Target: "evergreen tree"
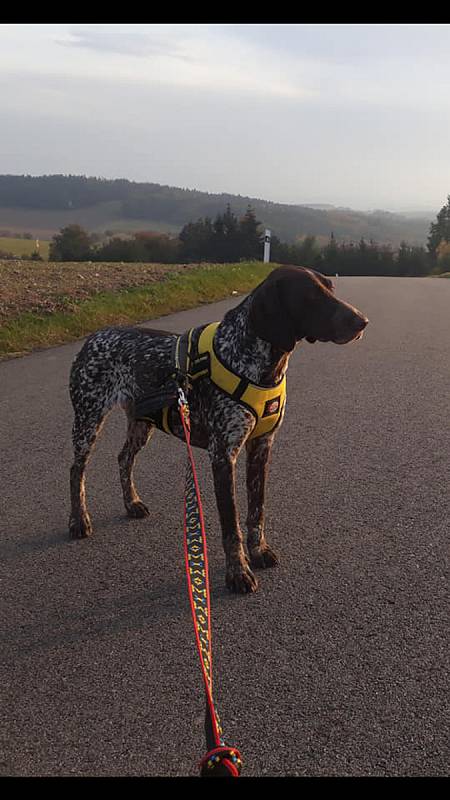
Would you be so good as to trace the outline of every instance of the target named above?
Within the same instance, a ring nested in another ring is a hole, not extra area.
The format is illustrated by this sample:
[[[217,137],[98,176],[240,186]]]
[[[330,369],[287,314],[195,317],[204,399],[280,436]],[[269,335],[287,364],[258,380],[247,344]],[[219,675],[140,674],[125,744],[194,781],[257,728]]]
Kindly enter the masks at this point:
[[[339,249],[333,232],[331,232],[329,242],[321,251],[317,268],[330,274],[334,274],[339,271]]]
[[[223,253],[223,262],[234,262],[239,260],[240,256],[240,228],[237,216],[231,211],[230,205],[228,202],[225,213],[222,218],[223,222],[224,244]]]
[[[429,274],[429,263],[425,249],[423,247],[411,246],[404,241],[402,241],[397,253],[396,266],[396,274],[399,276],[408,276],[412,277],[417,276]]]
[[[437,249],[437,262],[436,273],[450,271],[450,242],[442,241],[439,245]]]
[[[390,245],[385,245],[380,248],[379,254],[379,270],[378,274],[386,276],[394,276],[396,273],[396,265],[393,251]]]
[[[263,235],[260,229],[261,223],[256,218],[255,212],[249,205],[244,216],[239,220],[240,257],[242,259],[257,259],[261,260],[263,252]]]
[[[225,262],[229,260],[226,255],[227,249],[227,245],[224,221],[224,215],[218,214],[213,224],[213,233],[211,239],[211,245],[212,249],[211,254],[212,259],[216,262]]]
[[[431,223],[427,246],[432,261],[435,262],[437,258],[437,252],[441,242],[450,242],[450,195],[448,195],[446,204],[442,207],[437,216],[436,222]]]
[[[213,224],[210,218],[206,217],[205,219],[200,218],[197,222],[189,223],[182,228],[179,237],[181,243],[180,256],[183,260],[190,261],[197,261],[214,259],[214,248],[213,244],[214,230]]]

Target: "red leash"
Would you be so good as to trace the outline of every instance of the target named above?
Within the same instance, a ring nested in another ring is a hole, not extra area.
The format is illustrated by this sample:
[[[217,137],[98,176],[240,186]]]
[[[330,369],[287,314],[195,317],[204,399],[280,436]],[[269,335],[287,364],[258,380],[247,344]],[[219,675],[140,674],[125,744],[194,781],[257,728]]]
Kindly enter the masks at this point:
[[[212,663],[210,601],[206,536],[200,494],[190,440],[189,408],[183,391],[179,388],[178,406],[188,452],[184,508],[184,539],[185,561],[190,603],[197,645],[205,688],[206,701],[205,724],[205,732],[208,751],[199,763],[201,776],[212,777],[239,777],[242,766],[241,756],[237,748],[227,745],[224,740],[219,718],[214,705],[212,693]]]

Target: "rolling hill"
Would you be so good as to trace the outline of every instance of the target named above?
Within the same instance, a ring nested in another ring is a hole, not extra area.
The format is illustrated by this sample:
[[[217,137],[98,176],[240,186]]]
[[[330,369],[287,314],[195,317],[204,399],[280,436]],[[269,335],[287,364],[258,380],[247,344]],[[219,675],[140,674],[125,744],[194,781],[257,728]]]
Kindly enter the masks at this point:
[[[358,241],[362,237],[397,247],[403,239],[412,244],[425,244],[431,220],[379,210],[367,213],[325,205],[317,206],[283,204],[239,195],[209,193],[151,183],[141,183],[120,179],[112,180],[81,176],[61,175],[35,176],[0,175],[0,234],[28,231],[35,237],[48,238],[68,224],[77,223],[90,232],[111,232],[122,233],[140,230],[150,230],[177,234],[186,223],[207,216],[213,218],[230,204],[232,210],[238,217],[251,205],[260,221],[283,241],[292,242],[307,235],[313,235],[324,243],[333,231],[336,239]]]

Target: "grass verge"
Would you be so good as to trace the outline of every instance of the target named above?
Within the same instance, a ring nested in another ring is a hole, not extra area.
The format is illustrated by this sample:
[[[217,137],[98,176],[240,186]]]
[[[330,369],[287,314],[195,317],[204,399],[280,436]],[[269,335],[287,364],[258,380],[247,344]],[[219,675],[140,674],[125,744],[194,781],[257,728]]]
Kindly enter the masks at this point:
[[[75,340],[105,326],[116,324],[133,324],[206,303],[210,303],[226,298],[234,292],[240,294],[248,292],[266,277],[275,265],[258,262],[244,262],[237,264],[203,264],[175,274],[165,275],[162,279],[147,286],[142,286],[114,292],[104,291],[86,300],[74,301],[70,310],[51,313],[24,312],[0,326],[0,358],[20,356],[39,348],[49,347]]]

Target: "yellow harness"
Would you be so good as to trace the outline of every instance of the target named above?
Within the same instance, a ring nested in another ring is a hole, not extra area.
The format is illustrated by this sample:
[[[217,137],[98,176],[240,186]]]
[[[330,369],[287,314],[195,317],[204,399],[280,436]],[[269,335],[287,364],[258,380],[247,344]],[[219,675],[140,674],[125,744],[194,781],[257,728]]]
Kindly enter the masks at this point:
[[[188,339],[187,373],[191,382],[206,376],[221,390],[230,397],[244,406],[253,414],[256,420],[256,425],[249,438],[256,438],[273,431],[280,421],[286,398],[286,380],[285,375],[276,385],[269,387],[259,386],[237,375],[224,365],[217,355],[214,348],[214,337],[216,330],[220,323],[216,322],[206,326],[200,335],[198,343],[198,358],[194,361],[206,363],[206,368],[190,372],[193,361],[191,355],[191,337],[193,329],[189,330]],[[168,418],[169,407],[165,407],[162,414],[162,427],[167,433],[171,433]]]

